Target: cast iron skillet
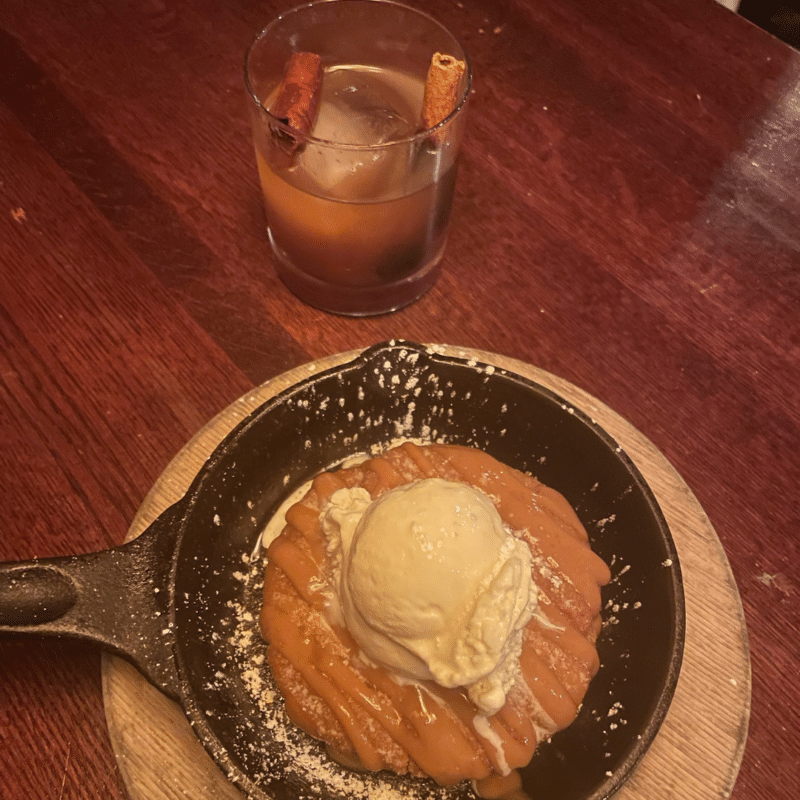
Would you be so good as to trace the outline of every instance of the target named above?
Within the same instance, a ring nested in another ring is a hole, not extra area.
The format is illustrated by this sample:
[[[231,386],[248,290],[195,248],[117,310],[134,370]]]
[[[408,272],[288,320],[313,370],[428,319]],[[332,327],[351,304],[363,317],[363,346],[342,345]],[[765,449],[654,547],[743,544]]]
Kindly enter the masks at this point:
[[[262,529],[287,495],[315,474],[355,454],[402,437],[444,441],[482,448],[503,462],[531,473],[566,496],[589,531],[593,547],[612,567],[613,580],[604,593],[606,624],[598,642],[602,664],[575,723],[540,748],[523,774],[523,787],[530,796],[575,800],[608,798],[624,782],[658,732],[677,682],[683,650],[684,602],[677,554],[663,515],[640,473],[610,437],[580,411],[550,391],[516,374],[443,355],[411,342],[388,342],[370,348],[350,362],[309,377],[262,405],[232,431],[210,457],[183,498],[167,510],[138,538],[112,550],[78,556],[0,565],[0,631],[80,637],[99,642],[132,661],[157,687],[180,703],[202,743],[230,779],[252,797],[286,800],[308,793],[310,778],[290,768],[291,752],[267,730],[264,712],[248,687],[243,673],[254,665],[243,663],[235,642],[234,608],[258,609],[258,585],[242,578],[242,556],[251,553]],[[386,775],[379,778],[402,789],[404,780]],[[467,786],[446,792],[447,796],[469,796]],[[345,797],[328,786],[321,797]],[[256,654],[263,645],[257,638],[247,651]]]

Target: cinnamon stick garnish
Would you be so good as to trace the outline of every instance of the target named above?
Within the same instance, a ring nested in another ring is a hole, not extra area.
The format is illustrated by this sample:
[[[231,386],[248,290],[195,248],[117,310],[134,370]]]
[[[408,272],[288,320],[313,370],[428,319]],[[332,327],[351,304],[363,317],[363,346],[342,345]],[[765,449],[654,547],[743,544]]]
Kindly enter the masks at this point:
[[[432,57],[427,76],[423,98],[423,108],[421,122],[424,131],[434,127],[447,117],[456,107],[459,97],[459,89],[462,77],[466,68],[466,63],[451,56],[436,52]],[[440,131],[430,137],[439,142],[444,137],[444,131]]]
[[[299,134],[295,134],[277,126],[272,127],[273,136],[284,151],[291,155],[302,148],[302,139],[310,134],[314,125],[318,111],[322,84],[323,68],[320,56],[306,52],[295,52],[286,63],[284,76],[275,101],[270,111],[272,115]]]

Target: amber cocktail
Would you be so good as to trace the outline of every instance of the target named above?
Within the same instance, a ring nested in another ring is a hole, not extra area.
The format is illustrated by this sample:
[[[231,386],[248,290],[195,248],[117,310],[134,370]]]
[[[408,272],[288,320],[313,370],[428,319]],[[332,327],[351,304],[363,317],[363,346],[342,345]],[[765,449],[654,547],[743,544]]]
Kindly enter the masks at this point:
[[[415,300],[435,283],[445,247],[471,77],[467,57],[457,40],[432,18],[408,7],[376,0],[331,0],[288,11],[263,30],[247,52],[246,77],[250,97],[256,155],[266,211],[268,232],[277,272],[286,285],[304,301],[328,311],[354,316],[393,311]]]

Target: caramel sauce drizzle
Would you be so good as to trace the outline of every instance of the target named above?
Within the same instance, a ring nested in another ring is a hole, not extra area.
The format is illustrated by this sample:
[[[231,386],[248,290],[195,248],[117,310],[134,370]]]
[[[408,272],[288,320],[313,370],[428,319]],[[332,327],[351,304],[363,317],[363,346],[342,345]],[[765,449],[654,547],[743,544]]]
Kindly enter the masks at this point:
[[[287,512],[285,530],[269,547],[261,619],[262,635],[269,644],[269,662],[291,720],[310,735],[327,742],[331,750],[369,770],[389,769],[401,774],[428,775],[444,786],[469,778],[490,788],[494,779],[528,763],[539,741],[573,722],[590,681],[600,666],[594,643],[600,628],[600,587],[610,580],[609,567],[590,549],[586,532],[564,496],[474,448],[440,445],[419,446],[408,443],[360,465],[317,476],[305,498]],[[363,664],[350,634],[325,615],[329,570],[319,514],[332,493],[342,487],[364,486],[374,499],[391,488],[425,476],[461,481],[482,490],[493,500],[504,522],[526,540],[533,554],[533,577],[539,589],[540,609],[551,625],[542,622],[538,614],[526,626],[520,663],[522,679],[512,689],[503,708],[487,720],[491,731],[486,739],[473,723],[478,711],[461,689],[446,689],[431,682],[400,684],[383,670]]]

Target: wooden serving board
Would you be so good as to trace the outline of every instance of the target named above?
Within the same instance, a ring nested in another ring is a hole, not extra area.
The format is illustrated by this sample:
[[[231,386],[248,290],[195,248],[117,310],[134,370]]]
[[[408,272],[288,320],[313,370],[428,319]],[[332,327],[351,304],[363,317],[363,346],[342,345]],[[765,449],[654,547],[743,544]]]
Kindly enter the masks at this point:
[[[746,630],[738,591],[720,541],[694,495],[660,452],[639,432],[609,408],[575,386],[537,368],[509,358],[481,351],[442,345],[443,354],[480,361],[520,374],[554,391],[592,418],[616,439],[647,480],[669,524],[680,558],[686,599],[686,633],[684,657],[676,693],[662,728],[636,771],[616,795],[617,800],[721,800],[728,797],[736,779],[745,746],[750,708],[751,677]],[[104,699],[111,740],[131,800],[173,800],[178,797],[211,800],[242,800],[242,794],[228,782],[199,742],[179,706],[166,698],[124,660],[105,654],[102,667]],[[209,454],[234,426],[268,399],[313,373],[353,360],[358,351],[333,356],[298,367],[262,385],[228,407],[195,436],[174,459],[146,497],[129,530],[128,539],[138,536],[166,507],[181,498]]]

